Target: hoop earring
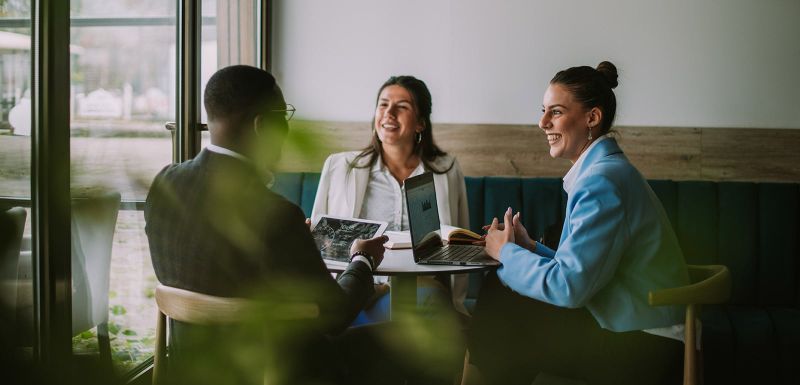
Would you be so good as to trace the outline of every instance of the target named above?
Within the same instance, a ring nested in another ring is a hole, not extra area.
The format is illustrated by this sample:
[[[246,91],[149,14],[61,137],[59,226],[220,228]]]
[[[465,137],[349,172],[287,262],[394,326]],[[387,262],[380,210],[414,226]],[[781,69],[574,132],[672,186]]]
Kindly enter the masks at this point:
[[[420,144],[422,140],[422,136],[421,132],[417,132],[417,138],[416,143],[419,144]]]
[[[588,127],[589,134],[588,135],[588,139],[590,142],[593,138],[592,133],[592,128],[594,127]]]

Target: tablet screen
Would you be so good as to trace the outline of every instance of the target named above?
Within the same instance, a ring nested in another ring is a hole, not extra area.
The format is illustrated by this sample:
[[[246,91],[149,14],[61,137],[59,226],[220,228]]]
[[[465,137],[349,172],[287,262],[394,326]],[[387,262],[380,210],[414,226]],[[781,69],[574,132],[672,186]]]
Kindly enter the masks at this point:
[[[382,234],[387,226],[386,222],[372,221],[350,218],[341,218],[326,216],[321,216],[312,230],[312,235],[323,258],[331,260],[342,261],[348,262],[350,258],[350,248],[353,242],[357,239],[369,239]]]

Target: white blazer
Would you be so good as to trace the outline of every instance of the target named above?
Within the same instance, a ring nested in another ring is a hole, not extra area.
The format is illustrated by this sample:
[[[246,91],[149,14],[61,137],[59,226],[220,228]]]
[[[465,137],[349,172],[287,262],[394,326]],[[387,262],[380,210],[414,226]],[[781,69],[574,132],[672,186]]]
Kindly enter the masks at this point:
[[[360,152],[355,151],[332,154],[328,157],[323,167],[312,212],[312,218],[316,218],[320,215],[330,215],[359,218],[366,190],[369,182],[370,168],[367,164],[368,159],[361,158],[357,167],[349,166]],[[469,228],[469,218],[465,183],[463,174],[457,161],[454,157],[448,155],[437,158],[432,165],[438,169],[451,169],[445,174],[433,174],[440,220],[442,224],[464,228]]]
[[[323,167],[312,211],[312,218],[316,219],[319,215],[328,215],[359,218],[370,175],[370,168],[365,158],[360,159],[356,168],[350,166],[360,151],[335,153],[328,157]],[[436,192],[439,217],[442,224],[464,228],[469,228],[469,216],[464,176],[457,161],[454,157],[448,155],[437,158],[432,165],[438,170],[450,169],[444,174],[434,174],[434,181]],[[466,294],[468,279],[466,273],[455,276],[452,282],[453,302],[456,309],[467,314],[463,304]]]

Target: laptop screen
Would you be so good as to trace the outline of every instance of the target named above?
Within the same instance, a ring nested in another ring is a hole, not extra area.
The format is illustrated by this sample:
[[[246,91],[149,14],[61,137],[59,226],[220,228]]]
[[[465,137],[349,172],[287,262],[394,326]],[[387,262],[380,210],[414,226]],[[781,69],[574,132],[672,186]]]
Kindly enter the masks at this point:
[[[441,237],[439,233],[440,225],[436,195],[432,172],[425,173],[405,180],[406,197],[410,230],[413,252],[415,259],[429,249],[442,246]]]

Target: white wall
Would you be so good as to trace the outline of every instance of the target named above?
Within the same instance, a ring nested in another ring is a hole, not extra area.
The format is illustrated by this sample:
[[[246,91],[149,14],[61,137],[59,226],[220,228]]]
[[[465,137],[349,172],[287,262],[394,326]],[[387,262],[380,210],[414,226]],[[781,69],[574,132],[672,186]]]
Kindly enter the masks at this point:
[[[274,1],[273,68],[288,101],[296,105],[300,117],[317,120],[366,121],[371,117],[378,87],[392,74],[412,74],[427,82],[433,96],[435,122],[528,124],[537,122],[543,93],[550,78],[559,70],[574,65],[594,65],[607,58],[620,68],[620,85],[616,90],[619,103],[617,125],[715,127],[800,128],[800,0],[611,0],[607,1],[519,0],[279,0]]]

